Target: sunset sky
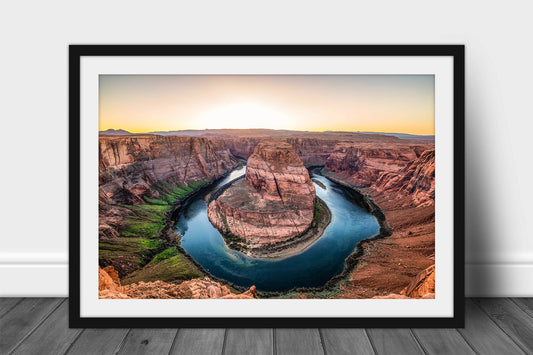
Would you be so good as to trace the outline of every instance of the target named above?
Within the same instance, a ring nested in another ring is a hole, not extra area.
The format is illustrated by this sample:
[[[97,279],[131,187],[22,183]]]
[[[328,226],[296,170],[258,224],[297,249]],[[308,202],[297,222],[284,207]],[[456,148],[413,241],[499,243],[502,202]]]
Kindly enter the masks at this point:
[[[434,135],[434,75],[275,75],[262,76],[248,75],[100,75],[99,90],[99,129],[124,129],[134,133],[171,130],[233,128],[262,128],[316,131],[334,130],[339,131],[368,131]]]

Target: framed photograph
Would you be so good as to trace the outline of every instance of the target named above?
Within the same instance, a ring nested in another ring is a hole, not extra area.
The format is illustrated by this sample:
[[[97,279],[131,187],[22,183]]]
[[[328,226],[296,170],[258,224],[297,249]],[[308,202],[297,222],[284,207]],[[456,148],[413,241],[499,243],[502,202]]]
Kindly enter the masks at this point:
[[[355,45],[327,46],[271,45],[265,46],[71,45],[69,50],[70,178],[70,327],[463,327],[464,317],[464,47],[460,45]]]

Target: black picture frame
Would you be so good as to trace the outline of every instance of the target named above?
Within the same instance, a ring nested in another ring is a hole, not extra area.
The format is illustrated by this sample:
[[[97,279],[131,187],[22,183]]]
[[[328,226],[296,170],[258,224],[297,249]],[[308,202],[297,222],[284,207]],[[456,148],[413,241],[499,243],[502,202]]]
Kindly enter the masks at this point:
[[[464,237],[465,219],[464,215],[465,185],[465,147],[464,114],[465,106],[464,45],[459,45],[69,45],[69,294],[70,298],[69,319],[71,328],[89,327],[118,328],[151,327],[155,328],[202,327],[218,327],[231,328],[235,327],[274,328],[347,328],[374,327],[387,328],[404,327],[453,328],[464,327]],[[454,168],[454,214],[454,250],[454,278],[453,317],[443,318],[308,318],[127,318],[87,318],[80,315],[80,140],[80,64],[83,56],[221,56],[446,56],[453,57],[453,64]]]

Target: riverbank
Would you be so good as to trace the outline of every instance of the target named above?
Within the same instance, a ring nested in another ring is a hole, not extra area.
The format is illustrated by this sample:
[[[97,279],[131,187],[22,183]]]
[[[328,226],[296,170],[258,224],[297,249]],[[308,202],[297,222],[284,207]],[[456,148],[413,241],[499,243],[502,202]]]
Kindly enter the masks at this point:
[[[394,294],[399,294],[421,271],[434,264],[435,244],[434,215],[434,206],[418,206],[413,202],[411,197],[396,191],[388,190],[380,191],[369,188],[359,188],[342,178],[324,169],[321,173],[329,179],[352,190],[357,191],[357,195],[366,196],[369,208],[380,207],[374,212],[379,221],[381,217],[386,224],[379,223],[383,227],[388,228],[388,235],[379,235],[359,242],[354,252],[347,260],[347,268],[343,273],[329,282],[331,286],[338,281],[335,298],[369,298]]]
[[[157,186],[161,193],[159,199],[148,199],[144,205],[121,207],[131,209],[136,212],[135,219],[126,218],[126,226],[119,238],[99,241],[100,257],[99,263],[102,267],[113,266],[118,272],[123,284],[129,284],[142,281],[147,282],[153,281],[176,282],[210,275],[203,268],[190,257],[180,245],[181,237],[172,230],[176,217],[184,206],[190,201],[212,189],[218,183],[232,172],[228,172],[216,180],[193,182],[186,185],[174,186],[169,185]],[[125,233],[132,233],[131,238]],[[150,234],[146,234],[149,229]]]
[[[326,203],[317,196],[316,198],[314,215],[315,217],[313,223],[309,229],[301,235],[297,236],[286,241],[267,245],[262,245],[261,247],[255,248],[248,246],[240,250],[240,252],[252,258],[273,259],[281,259],[300,254],[312,245],[322,236],[324,231],[331,222],[331,212]],[[228,238],[221,233],[225,240]]]

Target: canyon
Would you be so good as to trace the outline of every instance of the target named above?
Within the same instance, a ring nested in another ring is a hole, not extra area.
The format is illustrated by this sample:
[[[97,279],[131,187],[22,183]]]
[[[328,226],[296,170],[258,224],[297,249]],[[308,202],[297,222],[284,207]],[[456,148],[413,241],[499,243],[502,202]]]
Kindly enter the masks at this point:
[[[197,137],[184,137],[148,135],[128,135],[126,136],[102,136],[99,140],[99,222],[100,262],[102,266],[114,266],[122,277],[139,269],[158,253],[175,244],[171,238],[167,238],[166,229],[177,204],[200,187],[228,173],[238,165],[238,159],[233,156],[224,142],[220,140]]]
[[[362,241],[359,246],[362,255],[354,269],[350,273],[348,282],[341,284],[341,297],[350,298],[368,298],[395,293],[399,294],[421,271],[435,264],[435,150],[433,144],[414,145],[410,144],[401,144],[385,147],[372,144],[355,145],[340,143],[328,159],[323,170],[324,176],[352,187],[371,197],[384,214],[393,234],[383,239],[371,239]]]
[[[209,204],[208,215],[212,224],[224,233],[236,236],[244,240],[243,244],[248,245],[253,249],[266,244],[280,243],[301,235],[309,229],[313,220],[315,205],[315,190],[307,170],[296,153],[292,145],[286,142],[261,142],[256,146],[252,155],[248,158],[245,178],[235,182],[215,200]]]
[[[209,220],[220,229],[241,237],[240,245],[251,249],[289,240],[307,230],[312,222],[315,205],[314,188],[305,167],[321,166],[323,176],[370,197],[383,213],[393,233],[386,238],[371,238],[358,244],[359,255],[356,265],[339,285],[338,298],[367,298],[400,295],[407,297],[427,297],[431,288],[431,276],[423,290],[401,295],[421,273],[434,265],[435,239],[435,149],[432,140],[402,139],[391,136],[345,132],[307,132],[255,130],[196,131],[194,136],[182,135],[134,134],[122,135],[119,131],[99,138],[99,211],[100,267],[112,267],[117,279],[125,281],[120,287],[148,286],[144,295],[167,297],[146,291],[153,288],[169,289],[194,280],[195,289],[206,289],[219,281],[204,280],[208,275],[179,248],[180,236],[169,230],[173,215],[191,195],[235,169],[244,159],[248,160],[246,177],[235,182],[208,206]],[[221,289],[211,294],[232,297]],[[255,212],[239,205],[256,206]],[[275,215],[279,207],[285,208],[284,213]],[[127,296],[135,295],[135,291],[128,291]],[[193,294],[185,292],[180,297]]]
[[[222,140],[194,137],[184,137],[147,135],[138,136],[101,137],[99,141],[99,186],[101,191],[115,203],[139,204],[144,202],[142,197],[156,198],[160,197],[161,192],[153,188],[156,183],[167,183],[177,185],[192,181],[215,179],[234,169],[238,162]]]

